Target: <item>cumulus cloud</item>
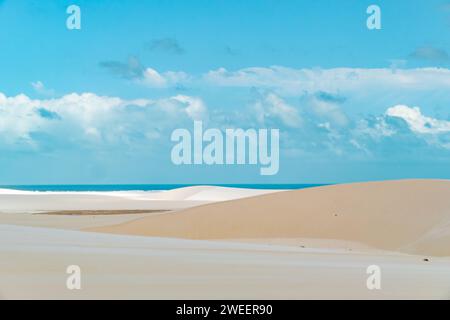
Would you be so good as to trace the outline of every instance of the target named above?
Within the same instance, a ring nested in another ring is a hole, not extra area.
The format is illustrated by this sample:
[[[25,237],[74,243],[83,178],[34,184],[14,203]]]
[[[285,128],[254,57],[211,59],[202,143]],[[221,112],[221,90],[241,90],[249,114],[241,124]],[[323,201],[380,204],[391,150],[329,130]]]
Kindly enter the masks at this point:
[[[223,68],[195,76],[176,71],[162,72],[144,66],[138,61],[130,61],[126,64],[114,65],[113,72],[122,77],[152,88],[167,88],[188,82],[194,87],[203,88],[207,85],[215,87],[218,93],[215,109],[209,112],[201,98],[184,95],[176,95],[168,98],[155,100],[130,101],[111,97],[91,97],[90,105],[95,105],[92,110],[84,110],[81,97],[74,98],[73,108],[87,115],[66,114],[71,108],[66,96],[58,99],[39,100],[32,110],[19,116],[27,119],[32,113],[34,122],[30,129],[26,127],[27,120],[16,128],[9,128],[10,132],[16,130],[22,141],[35,141],[34,131],[55,128],[62,124],[78,133],[76,137],[98,142],[125,139],[154,139],[161,136],[167,128],[179,122],[173,120],[187,121],[208,119],[211,126],[221,127],[225,125],[247,127],[251,126],[280,128],[282,133],[282,146],[302,153],[321,154],[328,152],[341,156],[362,154],[367,155],[381,154],[384,158],[413,147],[450,149],[450,121],[430,117],[417,107],[412,108],[405,105],[393,105],[405,97],[411,102],[415,97],[428,96],[429,92],[450,93],[450,70],[443,68],[393,69],[389,68],[377,69],[347,68],[321,69],[296,69],[281,67],[258,67],[229,71]],[[230,88],[249,88],[230,98],[236,105],[226,106],[227,99],[220,99],[229,92]],[[250,103],[240,94],[247,91],[259,93]],[[95,118],[105,119],[103,124],[100,120],[89,120],[91,112],[100,112]],[[113,105],[112,110],[101,112],[102,105]],[[19,117],[18,110],[13,117]]]
[[[194,120],[205,120],[207,117],[207,109],[204,103],[201,99],[184,95],[178,95],[172,98],[175,101],[182,103],[184,107],[184,110],[189,117],[190,118]]]
[[[424,115],[418,107],[409,107],[405,105],[397,105],[386,109],[384,113],[376,115],[361,115],[355,118],[345,118],[345,125],[337,126],[331,114],[326,117],[322,115],[316,115],[314,110],[310,113],[304,112],[302,119],[302,126],[297,128],[284,127],[283,146],[288,145],[290,150],[295,150],[297,154],[308,155],[312,157],[317,157],[334,155],[341,158],[360,159],[379,159],[384,161],[404,157],[408,154],[416,154],[423,158],[428,155],[431,157],[445,154],[450,151],[450,121],[434,118]]]
[[[442,120],[437,119],[423,115],[419,107],[409,107],[405,105],[398,105],[388,109],[386,112],[387,116],[399,118],[405,121],[408,125],[411,130],[416,133],[427,134],[434,134],[445,133],[450,132],[450,121]]]
[[[384,114],[375,116],[367,116],[360,119],[356,120],[354,126],[350,129],[346,135],[346,139],[351,142],[358,149],[365,152],[367,155],[374,156],[378,155],[384,159],[413,153],[418,154],[422,158],[429,155],[442,155],[450,151],[450,121],[434,118],[424,115],[419,107],[411,107],[404,105],[397,105],[387,109]]]
[[[146,84],[153,87],[166,87],[167,85],[167,79],[155,70],[151,68],[147,68],[144,72],[142,77],[142,81]]]
[[[123,99],[118,97],[100,96],[93,93],[74,93],[51,99],[33,99],[23,94],[11,97],[0,93],[0,150],[34,150],[38,152],[64,148],[89,149],[99,153],[106,148],[133,149],[146,150],[154,144],[166,145],[167,139],[173,129],[181,127],[191,127],[194,120],[208,121],[208,126],[222,128],[228,125],[246,127],[275,127],[280,129],[282,134],[281,148],[290,152],[314,158],[334,156],[343,157],[378,157],[385,159],[396,155],[408,153],[410,149],[420,150],[426,155],[431,150],[450,150],[450,121],[434,118],[423,114],[420,108],[397,105],[386,109],[384,113],[373,116],[362,115],[356,118],[347,117],[339,107],[339,99],[322,99],[312,96],[307,102],[286,99],[273,92],[267,91],[260,94],[249,109],[242,108],[236,113],[216,110],[210,117],[209,111],[203,100],[198,97],[179,95],[154,100],[148,99]]]
[[[207,109],[202,100],[198,98],[186,96],[178,96],[155,100],[143,99],[126,100],[116,97],[101,96],[91,93],[69,94],[56,99],[32,99],[23,94],[12,97],[0,93],[0,147],[17,145],[26,146],[33,149],[39,147],[39,137],[45,135],[47,140],[50,139],[64,141],[65,145],[74,144],[80,146],[95,144],[111,145],[124,143],[129,145],[133,141],[141,140],[144,142],[150,138],[155,136],[155,132],[166,130],[181,123],[187,123],[207,117]]]
[[[182,72],[177,72],[169,71],[161,74],[157,70],[150,68],[146,68],[141,79],[139,79],[139,82],[147,86],[155,88],[165,88],[178,85],[187,82],[189,77],[186,73]]]

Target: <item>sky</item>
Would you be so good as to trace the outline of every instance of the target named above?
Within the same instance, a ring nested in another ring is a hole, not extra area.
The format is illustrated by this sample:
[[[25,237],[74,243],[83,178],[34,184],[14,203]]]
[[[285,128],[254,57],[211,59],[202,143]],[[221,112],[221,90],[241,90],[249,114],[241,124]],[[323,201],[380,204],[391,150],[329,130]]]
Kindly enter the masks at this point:
[[[412,178],[450,179],[450,1],[446,0],[341,0],[246,0],[90,0],[70,1],[0,0],[0,185],[25,184],[62,184],[215,183],[329,183]],[[277,175],[261,177],[258,166],[175,166],[171,160],[171,134],[175,128],[192,129],[194,121],[202,121],[209,128],[280,129],[280,167]],[[369,30],[367,8],[374,4],[381,8],[381,30]],[[70,15],[66,11],[71,4],[81,9],[81,29],[67,29],[66,22]]]

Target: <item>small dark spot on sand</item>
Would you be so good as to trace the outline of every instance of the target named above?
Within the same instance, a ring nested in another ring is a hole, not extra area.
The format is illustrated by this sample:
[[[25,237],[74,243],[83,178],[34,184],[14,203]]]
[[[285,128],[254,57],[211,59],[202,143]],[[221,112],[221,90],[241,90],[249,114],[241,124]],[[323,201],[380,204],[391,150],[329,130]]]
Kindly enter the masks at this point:
[[[424,258],[423,261],[426,262],[430,262],[430,259],[426,258]]]

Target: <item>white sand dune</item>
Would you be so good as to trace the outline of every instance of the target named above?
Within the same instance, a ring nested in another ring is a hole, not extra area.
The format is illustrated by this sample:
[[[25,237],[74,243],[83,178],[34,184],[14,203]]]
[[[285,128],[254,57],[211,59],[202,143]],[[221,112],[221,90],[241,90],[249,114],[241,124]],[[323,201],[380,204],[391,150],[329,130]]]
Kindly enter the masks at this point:
[[[0,212],[32,212],[66,210],[173,210],[186,208],[208,203],[242,198],[275,192],[275,190],[260,190],[227,188],[204,186],[189,187],[166,191],[153,192],[137,191],[103,192],[41,192],[25,191],[6,189],[0,189]]]
[[[4,299],[119,299],[312,299],[316,298],[329,299],[450,299],[450,259],[435,258],[432,262],[424,262],[420,257],[394,254],[373,254],[340,253],[329,250],[319,251],[286,246],[249,244],[222,242],[196,241],[88,233],[73,231],[0,225],[0,291]],[[366,286],[367,266],[378,264],[382,271],[382,290],[369,291]],[[66,287],[66,268],[70,265],[78,265],[81,269],[81,290],[70,291]]]
[[[364,244],[379,249],[434,256],[450,256],[450,181],[428,180],[378,182],[329,186],[269,194],[255,197],[219,203],[214,203],[169,214],[147,217],[118,225],[91,229],[100,232],[192,239],[227,239],[308,238],[346,240]]]
[[[168,200],[172,201],[176,200],[212,202],[227,201],[272,193],[281,192],[282,190],[247,189],[245,188],[235,188],[211,186],[194,186],[192,187],[186,187],[163,192],[155,192],[149,195],[149,199],[160,200]]]

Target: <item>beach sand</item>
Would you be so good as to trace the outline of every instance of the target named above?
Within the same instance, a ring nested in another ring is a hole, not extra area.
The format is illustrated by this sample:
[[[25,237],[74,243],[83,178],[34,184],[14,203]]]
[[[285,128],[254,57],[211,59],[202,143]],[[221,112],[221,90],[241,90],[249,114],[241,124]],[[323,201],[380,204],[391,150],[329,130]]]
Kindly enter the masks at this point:
[[[4,190],[0,192],[0,297],[7,299],[21,298],[32,299],[261,299],[450,299],[450,182],[435,180],[410,180],[329,186],[282,192],[204,187],[197,187],[158,193],[23,193]],[[170,210],[158,212],[105,215],[42,214],[42,212],[91,210]],[[66,267],[77,264],[82,269],[82,290],[66,289]],[[366,268],[375,264],[381,268],[381,290],[368,290]]]

